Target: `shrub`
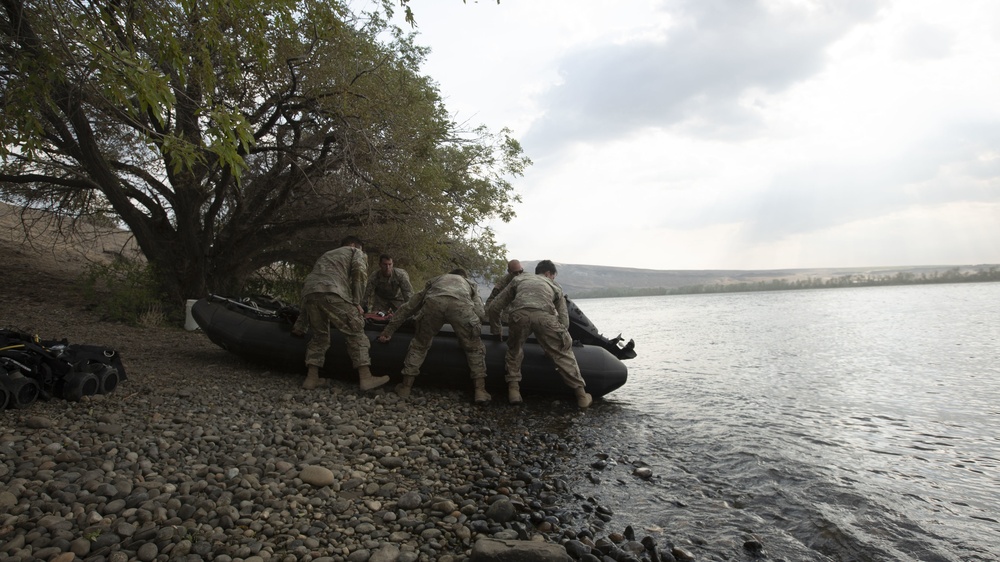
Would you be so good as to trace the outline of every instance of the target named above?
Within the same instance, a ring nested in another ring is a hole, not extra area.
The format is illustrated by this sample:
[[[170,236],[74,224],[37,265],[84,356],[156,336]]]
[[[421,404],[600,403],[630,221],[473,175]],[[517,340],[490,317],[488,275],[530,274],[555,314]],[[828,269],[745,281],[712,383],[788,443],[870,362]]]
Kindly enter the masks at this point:
[[[89,265],[82,277],[84,292],[92,307],[100,308],[105,319],[124,322],[133,325],[160,325],[167,319],[167,315],[163,312],[166,295],[161,289],[152,267],[144,260],[127,258],[119,256],[109,263],[96,263]]]

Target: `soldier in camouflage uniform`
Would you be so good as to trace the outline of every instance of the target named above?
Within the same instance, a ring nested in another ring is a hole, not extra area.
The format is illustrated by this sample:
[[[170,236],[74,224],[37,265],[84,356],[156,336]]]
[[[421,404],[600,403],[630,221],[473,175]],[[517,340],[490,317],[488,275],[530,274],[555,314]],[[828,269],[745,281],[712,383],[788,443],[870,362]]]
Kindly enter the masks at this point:
[[[330,325],[334,326],[345,336],[347,349],[354,368],[358,370],[361,390],[370,390],[388,382],[388,376],[372,377],[370,370],[370,342],[364,331],[364,319],[360,302],[367,275],[367,259],[363,251],[361,240],[353,236],[343,238],[339,248],[324,253],[316,262],[312,270],[306,277],[302,291],[302,313],[306,318],[313,335],[308,344],[305,361],[309,371],[302,387],[309,390],[322,386],[318,370],[324,365],[326,353],[330,344]]]
[[[575,391],[579,408],[589,407],[593,399],[585,390],[585,382],[581,376],[578,364],[572,350],[572,340],[568,332],[569,320],[567,305],[562,289],[554,280],[557,272],[554,263],[549,260],[543,260],[535,267],[535,275],[522,275],[515,277],[486,308],[491,321],[509,306],[510,314],[508,348],[505,358],[509,402],[519,404],[522,400],[519,390],[523,357],[523,345],[529,334],[533,332],[538,342],[547,355],[553,360],[566,385]]]
[[[466,355],[475,390],[474,402],[480,404],[488,402],[491,398],[485,388],[486,369],[484,344],[481,339],[481,326],[485,318],[484,307],[475,283],[468,279],[465,270],[457,269],[447,274],[436,277],[428,281],[424,289],[409,300],[398,310],[377,340],[386,344],[401,324],[410,317],[420,313],[416,323],[416,331],[404,360],[403,381],[395,390],[402,397],[408,397],[434,337],[446,322],[451,325]]]
[[[507,274],[499,281],[495,285],[491,293],[486,300],[486,306],[489,306],[493,299],[517,276],[523,273],[523,268],[517,259],[508,261],[507,270]],[[502,342],[502,323],[507,323],[509,316],[505,310],[494,318],[490,317],[490,335],[497,335]]]
[[[393,258],[386,254],[382,254],[379,259],[379,270],[370,277],[361,303],[368,307],[368,311],[391,313],[400,307],[412,297],[413,291],[407,272],[402,269],[393,267]]]

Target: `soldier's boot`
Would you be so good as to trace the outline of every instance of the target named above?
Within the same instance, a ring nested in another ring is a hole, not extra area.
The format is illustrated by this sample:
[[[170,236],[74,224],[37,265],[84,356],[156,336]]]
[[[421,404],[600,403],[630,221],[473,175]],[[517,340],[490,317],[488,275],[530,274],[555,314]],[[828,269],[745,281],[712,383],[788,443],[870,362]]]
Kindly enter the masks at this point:
[[[360,387],[362,391],[372,390],[387,383],[389,380],[389,376],[384,376],[376,377],[371,374],[369,366],[365,365],[358,368]]]
[[[403,382],[395,386],[395,391],[398,396],[402,398],[407,398],[409,397],[416,378],[415,376],[404,376]]]
[[[509,403],[514,404],[519,404],[523,402],[521,395],[519,391],[519,383],[516,381],[508,381],[508,397]]]
[[[593,400],[591,395],[585,391],[585,387],[580,387],[575,390],[578,407],[582,409],[588,408],[592,403]]]
[[[486,378],[478,378],[474,380],[474,404],[484,404],[491,401],[491,395],[486,391],[485,386]]]
[[[311,390],[326,386],[329,382],[327,380],[319,378],[319,367],[309,364],[306,378],[301,387],[306,390]]]

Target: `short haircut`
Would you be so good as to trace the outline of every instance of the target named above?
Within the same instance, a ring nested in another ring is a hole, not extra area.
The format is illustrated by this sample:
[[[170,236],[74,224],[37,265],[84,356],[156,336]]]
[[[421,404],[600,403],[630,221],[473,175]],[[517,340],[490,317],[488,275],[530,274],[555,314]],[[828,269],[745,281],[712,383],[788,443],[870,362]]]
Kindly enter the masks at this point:
[[[556,274],[557,270],[555,264],[550,260],[542,260],[535,266],[535,274],[540,274],[549,273]]]
[[[379,258],[379,263],[380,263],[384,260],[388,260],[393,261],[393,257],[387,254],[381,254]]]
[[[467,278],[467,273],[465,269],[461,268],[456,268],[449,272],[449,274],[459,275],[463,277]]]
[[[341,246],[355,245],[359,247],[359,248],[363,248],[363,244],[360,238],[353,235],[349,235],[344,237],[341,241]]]

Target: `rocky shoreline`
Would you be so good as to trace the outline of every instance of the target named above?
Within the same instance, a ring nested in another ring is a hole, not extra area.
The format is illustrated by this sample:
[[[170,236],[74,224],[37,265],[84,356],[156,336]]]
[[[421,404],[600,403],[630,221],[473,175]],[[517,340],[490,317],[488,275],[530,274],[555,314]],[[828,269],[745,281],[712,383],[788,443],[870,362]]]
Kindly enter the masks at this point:
[[[630,529],[606,534],[602,524],[612,516],[608,508],[572,496],[560,476],[560,466],[582,447],[572,430],[557,432],[585,414],[566,401],[538,411],[499,403],[476,408],[463,393],[418,388],[407,401],[384,389],[365,393],[337,380],[330,389],[302,391],[296,375],[267,372],[207,347],[199,334],[179,334],[191,344],[172,353],[187,357],[186,372],[158,370],[155,357],[171,347],[153,349],[113,394],[71,402],[51,400],[0,415],[0,562],[35,560],[73,561],[179,560],[246,561],[381,561],[523,559],[525,551],[509,552],[505,548],[527,548],[533,559],[623,560],[687,558],[687,552],[649,538],[638,542]]]
[[[546,560],[690,560],[688,548],[674,548],[663,538],[638,537],[595,497],[575,494],[570,482],[594,484],[627,466],[590,467],[598,441],[587,426],[603,405],[582,413],[570,402],[549,402],[530,397],[522,408],[496,401],[482,409],[471,404],[471,394],[418,387],[406,402],[383,388],[362,394],[356,387],[336,380],[330,389],[302,391],[302,375],[271,372],[226,353],[201,334],[172,325],[131,326],[103,320],[100,309],[82,297],[77,277],[90,264],[107,262],[109,249],[120,250],[128,241],[102,235],[71,240],[46,221],[28,235],[18,213],[5,213],[0,203],[0,254],[6,271],[0,289],[0,326],[53,339],[112,348],[120,352],[128,378],[111,394],[77,401],[39,401],[24,409],[0,411],[0,562],[36,560],[97,562],[135,560],[281,561]]]

